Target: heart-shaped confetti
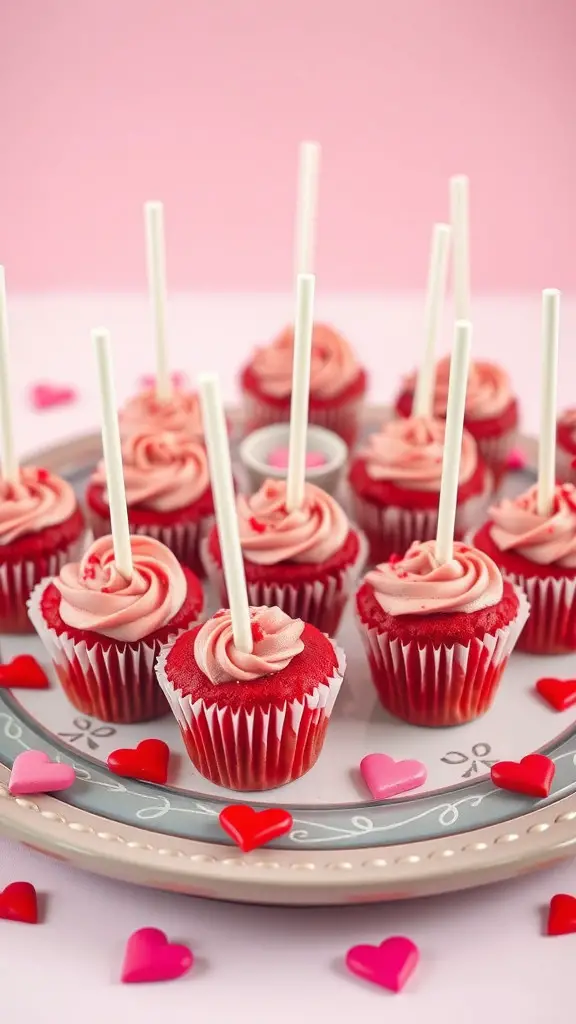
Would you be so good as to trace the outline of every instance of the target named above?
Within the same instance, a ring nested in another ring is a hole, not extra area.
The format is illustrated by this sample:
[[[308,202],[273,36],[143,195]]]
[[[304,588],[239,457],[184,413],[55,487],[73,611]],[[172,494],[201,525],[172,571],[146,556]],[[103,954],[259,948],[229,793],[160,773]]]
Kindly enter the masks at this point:
[[[497,787],[537,798],[543,798],[549,795],[555,772],[555,764],[551,759],[542,754],[531,754],[522,758],[520,762],[508,761],[498,762],[490,768],[492,781]]]
[[[362,777],[374,799],[386,799],[393,796],[419,787],[424,784],[427,778],[427,770],[425,765],[417,760],[404,760],[396,761],[391,757],[382,753],[373,753],[364,757],[359,765]]]
[[[576,703],[576,679],[563,680],[551,677],[540,678],[536,683],[536,689],[540,696],[552,707],[558,711],[566,710]]]
[[[109,770],[120,776],[163,785],[167,783],[170,750],[167,744],[159,739],[150,738],[142,741],[134,748],[119,749],[110,753],[107,760]]]
[[[42,410],[57,406],[69,404],[77,399],[77,391],[70,386],[54,384],[44,382],[33,386],[30,392],[31,405],[37,410]]]
[[[187,972],[193,964],[193,954],[186,945],[169,943],[164,932],[155,928],[144,928],[135,932],[128,938],[121,977],[122,983],[139,983],[164,981],[177,979]]]
[[[40,664],[30,654],[17,655],[10,663],[0,665],[0,688],[12,688],[44,689],[49,687],[49,679]]]
[[[292,827],[293,819],[290,813],[280,808],[270,808],[258,811],[247,805],[229,805],[220,812],[219,819],[221,826],[240,848],[243,852],[247,853],[287,833]]]
[[[351,948],[346,955],[346,966],[351,973],[389,990],[395,992],[400,992],[414,971],[419,961],[419,949],[408,937],[394,936],[383,941],[379,946],[369,945],[359,945]]]
[[[9,782],[9,792],[15,796],[46,793],[60,791],[72,786],[75,780],[75,772],[71,765],[53,762],[46,753],[35,750],[29,750],[23,752],[16,757],[13,764]]]
[[[32,924],[36,924],[38,920],[38,907],[36,890],[30,882],[10,882],[0,894],[0,919]]]
[[[506,461],[506,469],[511,472],[517,472],[525,469],[527,462],[526,457],[521,449],[515,448],[509,452]]]
[[[557,894],[552,897],[550,904],[547,925],[547,935],[559,935],[576,933],[576,897],[569,894]]]

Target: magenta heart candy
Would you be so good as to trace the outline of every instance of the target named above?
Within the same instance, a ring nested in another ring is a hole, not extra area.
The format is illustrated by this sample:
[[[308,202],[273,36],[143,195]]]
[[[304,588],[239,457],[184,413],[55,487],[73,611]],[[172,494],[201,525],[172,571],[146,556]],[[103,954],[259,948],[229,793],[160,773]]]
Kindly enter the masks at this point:
[[[346,953],[346,966],[351,973],[394,992],[400,992],[417,966],[419,958],[419,948],[408,938],[401,936],[395,936],[384,940],[379,946],[367,945],[359,945],[352,948]]]
[[[155,928],[144,928],[132,933],[127,943],[121,978],[123,983],[155,982],[176,979],[188,971],[193,964],[193,954],[187,946],[169,943],[164,932]]]
[[[391,757],[382,753],[375,753],[365,756],[361,761],[360,770],[365,783],[375,799],[385,799],[418,787],[424,784],[427,778],[427,770],[425,765],[417,760],[406,760],[396,761]]]
[[[23,752],[16,757],[13,764],[9,782],[9,792],[14,796],[54,792],[63,790],[72,786],[75,780],[75,772],[71,765],[53,762],[46,753],[34,750],[29,750]]]
[[[32,404],[36,409],[40,410],[58,405],[68,404],[76,399],[76,391],[69,386],[57,385],[43,383],[34,386],[31,390],[31,398]]]

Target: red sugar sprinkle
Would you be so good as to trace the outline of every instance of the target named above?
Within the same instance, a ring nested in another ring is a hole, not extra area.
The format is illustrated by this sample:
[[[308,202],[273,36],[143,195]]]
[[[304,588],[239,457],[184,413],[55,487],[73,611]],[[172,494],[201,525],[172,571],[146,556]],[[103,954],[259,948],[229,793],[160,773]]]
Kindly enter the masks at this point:
[[[401,555],[400,555],[396,553],[392,553],[389,558],[389,563],[391,564],[395,564],[401,561]]]
[[[404,570],[398,570],[397,572],[398,578],[403,579],[407,578],[408,577],[408,573]]]
[[[49,473],[46,469],[40,468],[37,471],[37,478],[38,482],[46,482],[49,478]]]
[[[258,521],[254,516],[249,519],[249,524],[253,531],[258,532],[256,533],[261,533],[265,532],[266,528],[265,524]]]
[[[83,573],[83,577],[82,577],[84,581],[91,579],[95,579],[96,575],[96,571],[93,565],[87,565]]]
[[[253,641],[256,643],[264,639],[265,634],[260,624],[256,622],[251,622],[251,632]]]

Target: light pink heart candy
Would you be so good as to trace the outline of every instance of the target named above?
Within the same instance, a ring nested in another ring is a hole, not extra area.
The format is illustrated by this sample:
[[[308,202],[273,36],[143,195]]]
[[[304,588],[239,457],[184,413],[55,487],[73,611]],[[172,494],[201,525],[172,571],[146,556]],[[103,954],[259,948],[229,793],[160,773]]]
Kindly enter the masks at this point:
[[[33,750],[23,752],[17,756],[13,764],[9,784],[9,792],[14,796],[61,791],[72,786],[75,780],[75,773],[72,766],[53,762],[45,752]]]
[[[42,383],[34,386],[31,390],[31,398],[32,404],[36,409],[41,410],[58,405],[68,404],[75,400],[77,396],[77,392],[71,387],[62,385],[54,385],[46,383]]]
[[[424,784],[427,778],[427,770],[425,765],[417,760],[404,760],[396,761],[391,757],[382,753],[375,753],[365,756],[361,761],[360,770],[365,783],[375,799],[385,799],[416,788]]]
[[[419,949],[408,937],[395,936],[384,940],[379,946],[367,945],[359,945],[351,948],[346,955],[346,966],[351,973],[394,992],[400,992],[414,971],[419,961]]]
[[[187,946],[169,943],[164,932],[155,928],[143,928],[133,933],[128,940],[126,949],[121,978],[123,983],[138,983],[171,980],[178,978],[189,970],[193,962],[193,954]]]

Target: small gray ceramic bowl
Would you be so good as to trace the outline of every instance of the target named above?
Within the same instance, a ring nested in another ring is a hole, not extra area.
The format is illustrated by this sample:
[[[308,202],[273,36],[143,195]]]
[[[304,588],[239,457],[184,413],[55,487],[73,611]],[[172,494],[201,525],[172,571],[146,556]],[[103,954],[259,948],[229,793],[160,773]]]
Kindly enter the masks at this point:
[[[275,450],[289,447],[289,423],[278,423],[261,428],[248,435],[241,443],[239,449],[240,460],[248,478],[247,482],[251,492],[259,489],[266,479],[286,479],[287,469],[269,465],[268,459]],[[348,447],[340,437],[331,431],[315,425],[309,425],[307,433],[307,451],[323,453],[326,461],[321,465],[307,468],[306,480],[333,494],[337,491],[348,456]]]

